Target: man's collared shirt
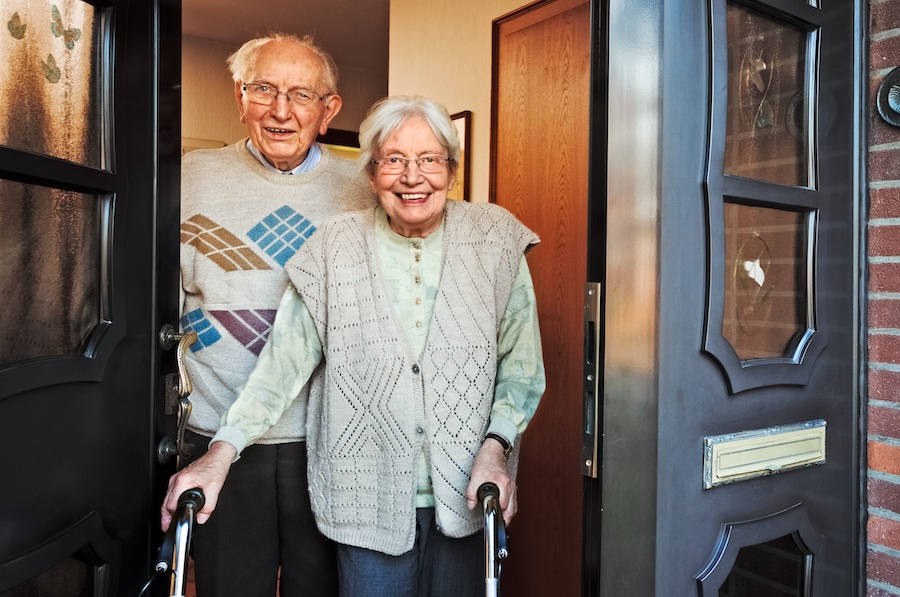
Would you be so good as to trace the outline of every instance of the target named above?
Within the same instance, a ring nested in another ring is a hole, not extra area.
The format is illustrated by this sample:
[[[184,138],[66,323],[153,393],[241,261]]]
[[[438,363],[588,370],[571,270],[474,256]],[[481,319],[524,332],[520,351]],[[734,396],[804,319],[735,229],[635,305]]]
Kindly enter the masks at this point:
[[[265,167],[273,172],[285,174],[303,174],[313,169],[320,161],[322,154],[319,144],[315,142],[310,146],[306,157],[298,166],[291,170],[285,171],[280,170],[269,163],[249,138],[247,144],[248,151]]]

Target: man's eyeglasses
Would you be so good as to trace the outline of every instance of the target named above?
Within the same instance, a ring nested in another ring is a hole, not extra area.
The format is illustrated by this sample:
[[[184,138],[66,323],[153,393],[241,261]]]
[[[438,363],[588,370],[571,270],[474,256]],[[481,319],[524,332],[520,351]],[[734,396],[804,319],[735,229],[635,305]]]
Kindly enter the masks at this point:
[[[409,158],[402,156],[387,156],[378,160],[372,160],[370,164],[380,167],[381,171],[386,174],[398,174],[404,172],[410,163],[415,163],[421,172],[431,174],[443,171],[445,165],[451,160],[447,157],[438,155],[425,155],[417,158]]]
[[[320,95],[310,90],[302,88],[297,88],[291,89],[286,92],[280,92],[272,86],[266,84],[246,83],[242,85],[242,90],[252,102],[263,105],[272,105],[276,100],[279,95],[285,95],[291,104],[298,107],[305,107],[324,100],[327,96]]]

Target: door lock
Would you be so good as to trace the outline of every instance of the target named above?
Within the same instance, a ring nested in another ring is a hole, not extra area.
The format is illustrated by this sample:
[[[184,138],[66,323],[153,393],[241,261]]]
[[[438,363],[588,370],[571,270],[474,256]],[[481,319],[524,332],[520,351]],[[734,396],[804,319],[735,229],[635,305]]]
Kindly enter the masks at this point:
[[[190,331],[183,333],[176,333],[175,329],[169,324],[165,324],[159,334],[160,345],[165,351],[177,347],[176,358],[178,373],[166,375],[165,414],[172,415],[177,414],[177,431],[176,442],[167,436],[162,438],[158,446],[157,456],[160,463],[165,464],[174,456],[185,458],[192,456],[196,445],[186,442],[184,437],[192,409],[192,405],[188,397],[192,391],[192,386],[185,362],[185,354],[187,350],[198,338],[196,332]]]
[[[594,478],[598,478],[600,467],[600,436],[602,432],[601,400],[602,384],[602,343],[603,339],[602,288],[600,283],[589,282],[585,285],[584,306],[583,411],[582,446],[582,460],[581,467],[583,475]]]

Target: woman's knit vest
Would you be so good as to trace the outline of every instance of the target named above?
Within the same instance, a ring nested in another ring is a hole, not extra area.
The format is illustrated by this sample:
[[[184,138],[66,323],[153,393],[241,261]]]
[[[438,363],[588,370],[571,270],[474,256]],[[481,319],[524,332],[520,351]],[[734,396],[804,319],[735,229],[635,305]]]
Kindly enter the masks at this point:
[[[430,461],[438,529],[451,538],[472,535],[483,523],[480,512],[467,510],[465,493],[473,463],[488,426],[494,395],[498,331],[523,254],[539,239],[500,206],[450,201],[445,210],[441,279],[426,344],[420,359],[413,353],[403,327],[380,281],[373,210],[340,216],[318,231],[302,248],[303,256],[288,263],[286,270],[316,322],[324,352],[324,362],[312,377],[308,417],[309,482],[314,513],[322,533],[338,542],[397,555],[412,549],[415,537],[416,470],[420,453],[425,449]]]

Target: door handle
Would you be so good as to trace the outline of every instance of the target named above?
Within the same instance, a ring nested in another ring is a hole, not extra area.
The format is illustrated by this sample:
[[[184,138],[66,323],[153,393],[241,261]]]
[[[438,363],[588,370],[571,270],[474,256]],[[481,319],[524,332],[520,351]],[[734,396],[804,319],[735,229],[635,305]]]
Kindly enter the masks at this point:
[[[185,458],[192,456],[196,445],[185,442],[185,434],[192,409],[192,405],[188,397],[192,391],[192,386],[185,362],[185,355],[187,350],[198,338],[196,332],[190,331],[183,333],[176,333],[173,327],[169,324],[165,324],[160,331],[159,338],[161,347],[165,350],[170,350],[177,347],[176,352],[177,376],[171,375],[167,376],[165,413],[169,415],[177,414],[177,434],[174,443],[167,435],[162,438],[158,447],[158,459],[160,463],[165,464],[174,456]]]
[[[600,450],[601,401],[600,399],[602,368],[602,319],[601,307],[603,302],[601,293],[602,288],[600,283],[587,282],[585,286],[584,306],[584,345],[582,454],[582,475],[594,478],[598,477]]]

